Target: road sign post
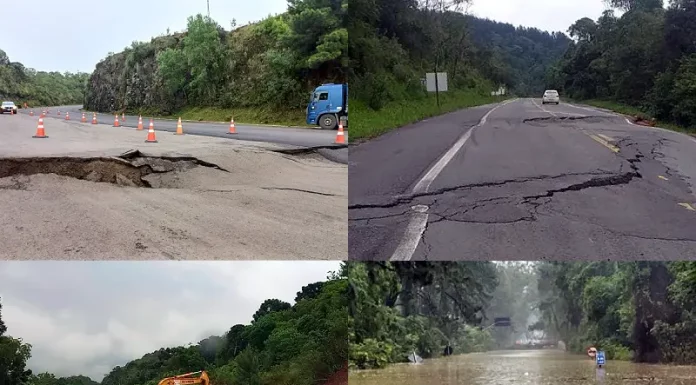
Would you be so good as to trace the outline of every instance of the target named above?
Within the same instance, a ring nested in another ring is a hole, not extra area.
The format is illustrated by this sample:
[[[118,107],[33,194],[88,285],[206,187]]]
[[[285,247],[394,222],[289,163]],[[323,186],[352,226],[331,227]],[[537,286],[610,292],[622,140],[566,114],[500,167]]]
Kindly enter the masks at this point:
[[[597,367],[602,368],[605,364],[605,352],[603,351],[597,351],[596,356],[596,363]]]

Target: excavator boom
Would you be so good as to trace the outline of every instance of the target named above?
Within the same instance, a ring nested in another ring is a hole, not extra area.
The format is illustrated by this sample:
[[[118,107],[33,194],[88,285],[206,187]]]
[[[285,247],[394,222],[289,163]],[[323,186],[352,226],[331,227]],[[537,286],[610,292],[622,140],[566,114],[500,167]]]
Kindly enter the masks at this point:
[[[205,371],[200,371],[196,372],[193,372],[166,378],[161,380],[157,385],[192,385],[196,384],[205,385],[210,385],[210,381],[208,375]]]

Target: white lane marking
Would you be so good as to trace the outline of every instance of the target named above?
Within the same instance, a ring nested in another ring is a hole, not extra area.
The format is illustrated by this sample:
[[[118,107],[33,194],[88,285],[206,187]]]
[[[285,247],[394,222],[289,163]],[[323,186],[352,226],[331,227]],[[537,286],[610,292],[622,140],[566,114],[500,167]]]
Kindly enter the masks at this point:
[[[555,117],[558,117],[555,113],[547,110],[538,104],[535,99],[531,99],[533,104],[538,108],[544,112],[545,112]]]
[[[562,111],[557,111],[557,113],[561,114],[577,116],[585,116],[585,114],[579,113],[568,112]]]
[[[436,178],[468,140],[472,134],[475,128],[479,127],[487,122],[489,115],[497,109],[517,99],[515,99],[503,103],[495,107],[485,114],[478,124],[469,129],[431,168],[417,183],[414,187],[412,191],[414,194],[426,192],[435,178]]]
[[[428,220],[427,207],[421,211],[414,208],[414,212],[410,219],[403,237],[401,241],[391,257],[389,261],[407,261],[411,259],[426,229]]]
[[[603,111],[596,109],[589,108],[576,105],[569,103],[565,103],[569,106],[580,109],[596,113],[598,112],[601,113],[608,115],[614,115],[614,114]]]
[[[423,206],[414,206],[412,214],[404,234],[399,244],[389,260],[392,261],[406,261],[410,260],[415,252],[426,229],[428,220],[427,207]],[[412,190],[413,193],[427,192],[432,182],[447,165],[470,138],[474,130],[486,123],[488,118],[492,112],[503,106],[519,99],[513,99],[502,103],[495,107],[485,114],[478,124],[470,128],[437,162],[417,183]]]

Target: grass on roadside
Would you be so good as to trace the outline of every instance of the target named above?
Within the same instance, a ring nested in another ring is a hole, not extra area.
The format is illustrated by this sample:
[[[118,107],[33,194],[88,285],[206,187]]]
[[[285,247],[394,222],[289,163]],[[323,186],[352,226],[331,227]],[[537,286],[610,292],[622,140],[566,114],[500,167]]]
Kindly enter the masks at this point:
[[[187,107],[168,115],[159,114],[150,109],[142,109],[125,111],[128,114],[132,114],[163,119],[170,119],[174,120],[180,117],[182,120],[199,121],[228,122],[234,117],[235,123],[242,124],[275,125],[293,127],[308,127],[305,120],[305,110],[281,110],[269,108],[239,108],[229,109],[214,107]]]
[[[606,100],[594,100],[583,100],[577,102],[584,104],[613,111],[622,114],[630,116],[638,116],[644,119],[648,120],[652,118],[650,115],[639,108],[618,103],[618,102]],[[677,125],[673,123],[662,121],[657,121],[655,126],[679,132],[688,134],[693,136],[696,135],[696,128],[689,128]]]
[[[497,102],[503,100],[499,97],[484,95],[478,90],[473,89],[469,90],[459,90],[440,93],[440,109],[437,105],[436,96],[433,94],[419,100],[404,100],[388,102],[381,110],[377,111],[370,108],[361,101],[353,99],[349,102],[352,118],[349,122],[350,141],[362,140],[376,137],[396,128],[428,118],[465,108]]]
[[[212,107],[187,107],[173,114],[169,118],[176,118],[180,116],[183,120],[229,122],[231,118],[234,118],[235,122],[249,124],[268,124],[284,126],[307,126],[305,119],[305,110],[281,110],[269,108],[241,108],[227,109]]]

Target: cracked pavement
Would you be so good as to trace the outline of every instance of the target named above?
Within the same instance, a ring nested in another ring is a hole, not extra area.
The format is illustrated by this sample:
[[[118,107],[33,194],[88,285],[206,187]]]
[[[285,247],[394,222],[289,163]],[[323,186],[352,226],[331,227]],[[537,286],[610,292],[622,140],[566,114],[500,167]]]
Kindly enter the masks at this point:
[[[259,142],[229,140],[224,138],[156,132],[158,143],[144,143],[146,131],[54,119],[44,119],[47,139],[33,139],[39,117],[0,115],[0,259],[129,260],[259,259],[264,260],[347,260],[347,165],[331,161],[313,151]]]
[[[411,260],[444,260],[635,259],[696,259],[696,213],[679,204],[696,205],[696,139],[669,131],[629,124],[624,117],[602,110],[563,103],[557,106],[542,106],[534,99],[521,99],[499,107],[489,115],[485,124],[475,128],[470,138],[432,182],[427,192],[412,194],[413,187],[455,142],[495,106],[485,106],[459,111],[407,126],[350,149],[349,184],[349,259],[388,260],[402,241],[416,206],[427,206],[425,229]]]

